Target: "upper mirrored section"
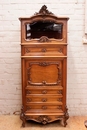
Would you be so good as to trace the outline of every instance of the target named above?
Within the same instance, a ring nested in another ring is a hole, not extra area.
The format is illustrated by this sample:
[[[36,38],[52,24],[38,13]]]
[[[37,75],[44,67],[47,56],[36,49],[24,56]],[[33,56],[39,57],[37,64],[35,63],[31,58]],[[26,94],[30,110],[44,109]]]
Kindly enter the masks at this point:
[[[26,24],[26,39],[37,39],[43,36],[45,36],[49,38],[62,39],[63,37],[63,24],[62,23],[58,23],[46,21],[45,22],[43,21],[36,21],[38,22],[29,23],[31,24]]]

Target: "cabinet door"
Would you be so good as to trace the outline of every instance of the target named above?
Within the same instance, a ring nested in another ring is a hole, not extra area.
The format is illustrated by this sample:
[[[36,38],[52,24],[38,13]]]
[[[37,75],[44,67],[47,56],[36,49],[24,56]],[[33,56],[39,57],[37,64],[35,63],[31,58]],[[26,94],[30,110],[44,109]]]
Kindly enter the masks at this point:
[[[62,77],[62,61],[50,60],[52,61],[48,60],[38,60],[34,61],[36,60],[33,60],[29,61],[31,60],[26,60],[26,64],[25,62],[26,68],[26,79],[27,85],[42,86],[51,86],[62,85],[61,79]]]
[[[65,104],[66,95],[65,90],[66,92],[66,59],[61,59],[57,58],[51,59],[44,59],[46,58],[40,59],[29,59],[25,58],[27,59],[23,59],[22,65],[23,69],[23,103],[25,107],[26,105],[26,94],[27,96],[26,88],[31,89],[31,92],[35,90],[35,88],[37,92],[37,89],[41,89],[41,87],[44,91],[43,87],[44,88],[48,91],[50,87],[50,92],[52,87],[52,92],[54,87],[54,90],[59,89],[61,88],[62,92],[62,98],[61,103],[63,104],[62,108],[63,112],[65,110],[65,106],[66,102]],[[50,103],[53,103],[53,100],[51,100],[52,96],[52,94],[54,95],[51,91],[50,99]],[[38,99],[39,97],[38,93],[34,93],[37,94],[36,96],[38,95]],[[26,107],[24,110],[26,111]],[[32,101],[35,100],[34,98]],[[35,96],[34,94],[33,97]],[[55,96],[54,98],[56,98]],[[49,105],[49,102],[48,103]]]

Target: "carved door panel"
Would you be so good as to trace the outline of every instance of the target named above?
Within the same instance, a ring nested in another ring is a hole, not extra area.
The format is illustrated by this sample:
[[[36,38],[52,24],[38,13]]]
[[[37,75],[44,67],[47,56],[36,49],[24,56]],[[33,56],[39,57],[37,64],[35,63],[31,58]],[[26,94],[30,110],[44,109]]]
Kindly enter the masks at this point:
[[[42,86],[51,86],[58,85],[62,85],[61,79],[62,77],[62,61],[51,61],[45,60],[41,61],[41,60],[36,61],[32,60],[33,61],[26,61],[26,69],[27,81],[27,85]]]

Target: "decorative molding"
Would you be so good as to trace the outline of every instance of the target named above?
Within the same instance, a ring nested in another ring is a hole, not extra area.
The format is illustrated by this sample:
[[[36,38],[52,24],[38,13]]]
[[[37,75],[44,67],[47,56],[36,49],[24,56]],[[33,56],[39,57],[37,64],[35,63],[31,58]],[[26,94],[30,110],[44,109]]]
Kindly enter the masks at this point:
[[[33,120],[33,116],[26,116],[26,120]]]
[[[31,52],[30,51],[26,46],[25,51],[27,53]]]
[[[29,64],[29,68],[27,69],[28,79],[28,84],[37,86],[41,86],[45,85],[48,86],[59,85],[61,82],[61,78],[62,76],[60,66],[59,67],[60,63],[58,62],[30,62]],[[45,67],[51,65],[57,65],[58,73],[58,78],[56,82],[52,83],[48,83],[45,81],[40,82],[42,83],[33,83],[30,77],[31,77],[31,72],[30,72],[32,65],[37,65]]]
[[[35,15],[53,15],[53,13],[49,11],[48,10],[46,5],[43,5],[37,14],[36,12]]]
[[[48,37],[44,36],[43,36],[37,41],[42,43],[45,42],[51,42]]]
[[[52,119],[48,116],[44,116],[46,115],[42,116],[39,116],[39,117],[35,119],[40,123],[41,123],[45,125],[45,124],[50,123],[48,122]]]
[[[46,52],[47,51],[44,47],[41,51],[42,52]]]
[[[46,94],[47,92],[47,90],[42,90],[42,94]]]
[[[61,64],[58,62],[31,62],[29,63],[29,67],[31,67],[33,65],[46,66],[51,65],[55,65],[59,66]]]
[[[62,98],[58,98],[57,101],[62,102]]]
[[[65,128],[67,124],[66,120],[67,121],[69,117],[68,110],[67,106],[66,105],[65,112],[63,122],[64,122],[64,126]]]
[[[45,115],[43,115],[36,117],[31,116],[27,115],[24,114],[24,107],[22,106],[20,117],[20,118],[23,122],[22,123],[22,127],[25,127],[26,120],[32,120],[36,121],[45,125],[46,124],[52,121],[52,120],[49,116]],[[67,106],[65,109],[64,117],[63,115],[59,116],[55,116],[55,118],[61,119],[63,119],[64,126],[65,128],[67,124],[66,120],[67,121],[69,117]],[[60,104],[57,108],[57,109],[62,110],[62,106]],[[47,109],[47,106],[42,106],[43,111],[44,110]],[[31,106],[27,106],[27,107],[28,112],[31,108]],[[87,121],[84,122],[84,123],[87,128]],[[55,120],[57,119],[53,119]]]
[[[22,127],[25,127],[26,118],[24,112],[24,107],[22,105],[21,111],[20,118],[22,121]]]
[[[63,118],[63,116],[55,116],[55,118],[62,120]]]
[[[63,53],[63,48],[59,48],[58,51],[58,52]]]
[[[32,91],[28,90],[27,89],[26,94],[31,94],[31,92]]]
[[[48,86],[52,86],[61,84],[60,83],[60,81],[58,81],[54,83],[47,83],[46,81],[42,81],[42,83],[34,83],[30,81],[28,81],[28,84],[35,86],[45,86],[43,85]]]
[[[32,101],[32,99],[31,98],[27,98],[27,103]]]
[[[47,98],[42,98],[42,102],[47,102]]]
[[[49,66],[50,64],[51,63],[44,62],[40,62],[39,65],[45,67],[45,66]]]
[[[60,110],[62,110],[62,106],[60,105],[58,105],[57,109]]]
[[[62,94],[62,90],[58,90],[58,94]]]
[[[31,106],[27,106],[27,110],[30,110],[31,108]]]
[[[47,106],[42,106],[42,109],[45,110],[47,109]]]

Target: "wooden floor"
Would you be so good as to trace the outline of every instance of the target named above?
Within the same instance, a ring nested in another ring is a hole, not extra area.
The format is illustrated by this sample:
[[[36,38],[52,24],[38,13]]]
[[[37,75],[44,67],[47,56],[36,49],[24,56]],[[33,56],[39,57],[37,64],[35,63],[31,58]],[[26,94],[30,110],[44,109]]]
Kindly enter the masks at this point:
[[[84,123],[84,122],[87,118],[87,117],[70,117],[68,121],[67,120],[68,125],[65,127],[62,126],[61,122],[54,122],[50,124],[44,125],[39,124],[34,122],[30,122],[26,123],[26,127],[22,128],[21,125],[21,121],[19,117],[19,116],[10,115],[2,116],[1,114],[0,119],[0,130],[24,130],[22,129],[27,130],[87,130],[87,128],[85,128]]]

